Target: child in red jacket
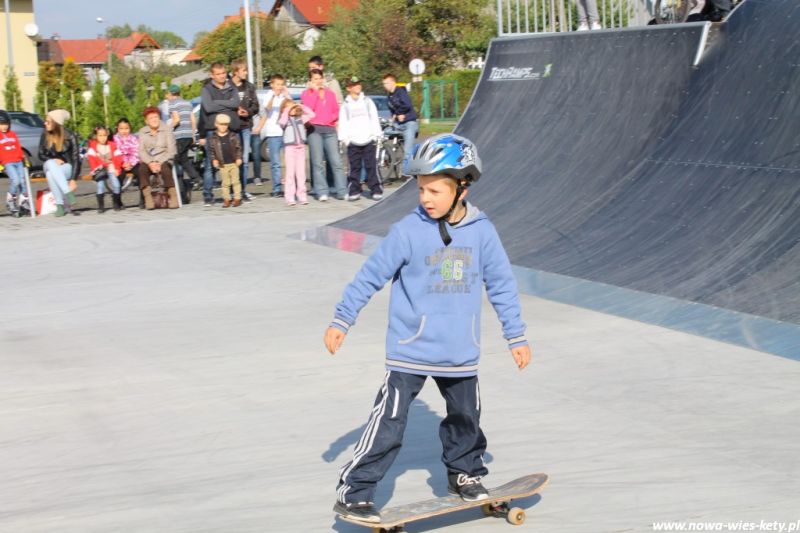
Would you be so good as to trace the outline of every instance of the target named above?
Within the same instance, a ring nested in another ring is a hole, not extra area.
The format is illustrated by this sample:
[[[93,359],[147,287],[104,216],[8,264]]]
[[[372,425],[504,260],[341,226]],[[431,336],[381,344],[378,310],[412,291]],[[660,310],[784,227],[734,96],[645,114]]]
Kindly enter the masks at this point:
[[[113,209],[117,211],[123,209],[120,184],[118,177],[123,168],[123,156],[114,141],[109,140],[110,134],[109,128],[105,126],[97,126],[94,130],[93,138],[89,142],[89,148],[87,152],[87,157],[93,177],[97,185],[96,194],[99,214],[105,212],[104,203],[104,197],[107,181],[112,191]]]
[[[29,209],[29,203],[25,178],[24,155],[18,137],[11,129],[11,119],[7,112],[0,110],[0,169],[9,177],[9,188],[7,194],[7,206],[11,214],[15,217],[20,217],[20,208]]]

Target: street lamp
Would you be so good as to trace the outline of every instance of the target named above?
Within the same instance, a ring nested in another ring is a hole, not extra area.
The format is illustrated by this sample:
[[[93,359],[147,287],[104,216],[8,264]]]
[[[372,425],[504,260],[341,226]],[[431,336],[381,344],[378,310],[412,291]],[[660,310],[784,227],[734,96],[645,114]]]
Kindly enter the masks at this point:
[[[108,55],[108,74],[111,75],[112,61],[112,48],[111,41],[110,37],[106,36]],[[108,21],[102,17],[98,16],[95,21],[100,24],[108,24]]]

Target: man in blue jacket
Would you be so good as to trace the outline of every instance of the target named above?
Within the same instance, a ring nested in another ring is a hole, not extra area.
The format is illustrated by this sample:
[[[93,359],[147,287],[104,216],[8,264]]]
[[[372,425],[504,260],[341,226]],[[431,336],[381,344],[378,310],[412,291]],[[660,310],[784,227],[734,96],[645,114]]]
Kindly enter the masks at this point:
[[[392,74],[386,74],[383,78],[383,86],[388,94],[388,105],[393,116],[395,129],[401,131],[403,135],[404,145],[404,162],[408,161],[412,153],[419,127],[418,122],[418,117],[406,88],[397,86],[396,77]]]
[[[346,288],[324,340],[328,351],[334,355],[370,297],[392,279],[388,330],[386,341],[386,374],[367,425],[351,460],[340,469],[335,513],[366,522],[381,521],[372,501],[376,486],[388,470],[400,449],[410,404],[419,393],[428,375],[433,378],[446,402],[447,414],[440,427],[444,461],[448,475],[448,490],[469,502],[489,498],[480,478],[488,473],[482,457],[488,443],[479,425],[481,409],[477,372],[480,355],[480,316],[483,286],[502,324],[504,336],[519,370],[525,368],[532,357],[520,312],[516,283],[506,254],[494,226],[482,212],[464,200],[469,186],[479,179],[482,165],[472,142],[452,133],[434,136],[418,146],[407,163],[406,172],[418,178],[420,206],[396,224]]]

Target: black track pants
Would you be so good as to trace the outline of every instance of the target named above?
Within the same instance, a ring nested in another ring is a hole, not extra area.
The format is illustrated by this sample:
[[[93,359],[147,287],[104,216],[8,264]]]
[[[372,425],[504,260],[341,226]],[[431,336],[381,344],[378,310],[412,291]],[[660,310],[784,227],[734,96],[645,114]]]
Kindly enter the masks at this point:
[[[389,371],[379,391],[366,428],[355,449],[353,459],[340,469],[337,500],[348,503],[372,501],[376,486],[389,469],[401,448],[409,407],[421,390],[428,376]],[[474,376],[463,378],[433,377],[446,403],[447,415],[441,422],[439,431],[443,449],[442,460],[449,472],[462,473],[472,476],[484,476],[489,472],[482,461],[487,442],[479,425],[480,417],[480,400],[478,378]]]

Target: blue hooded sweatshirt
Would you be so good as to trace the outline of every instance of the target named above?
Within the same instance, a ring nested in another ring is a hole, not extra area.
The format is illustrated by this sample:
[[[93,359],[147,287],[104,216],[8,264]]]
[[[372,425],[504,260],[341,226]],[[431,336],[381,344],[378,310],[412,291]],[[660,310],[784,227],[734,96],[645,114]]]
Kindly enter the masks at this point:
[[[388,370],[434,376],[464,377],[476,375],[480,356],[480,318],[483,285],[502,325],[503,334],[511,348],[527,344],[524,323],[521,319],[516,282],[507,256],[494,226],[482,212],[467,202],[467,214],[461,222],[448,228],[453,242],[448,246],[443,245],[437,221],[431,218],[421,206],[394,225],[345,290],[342,301],[336,306],[335,317],[331,325],[346,333],[355,322],[358,314],[372,296],[388,282],[392,280],[386,348]]]

